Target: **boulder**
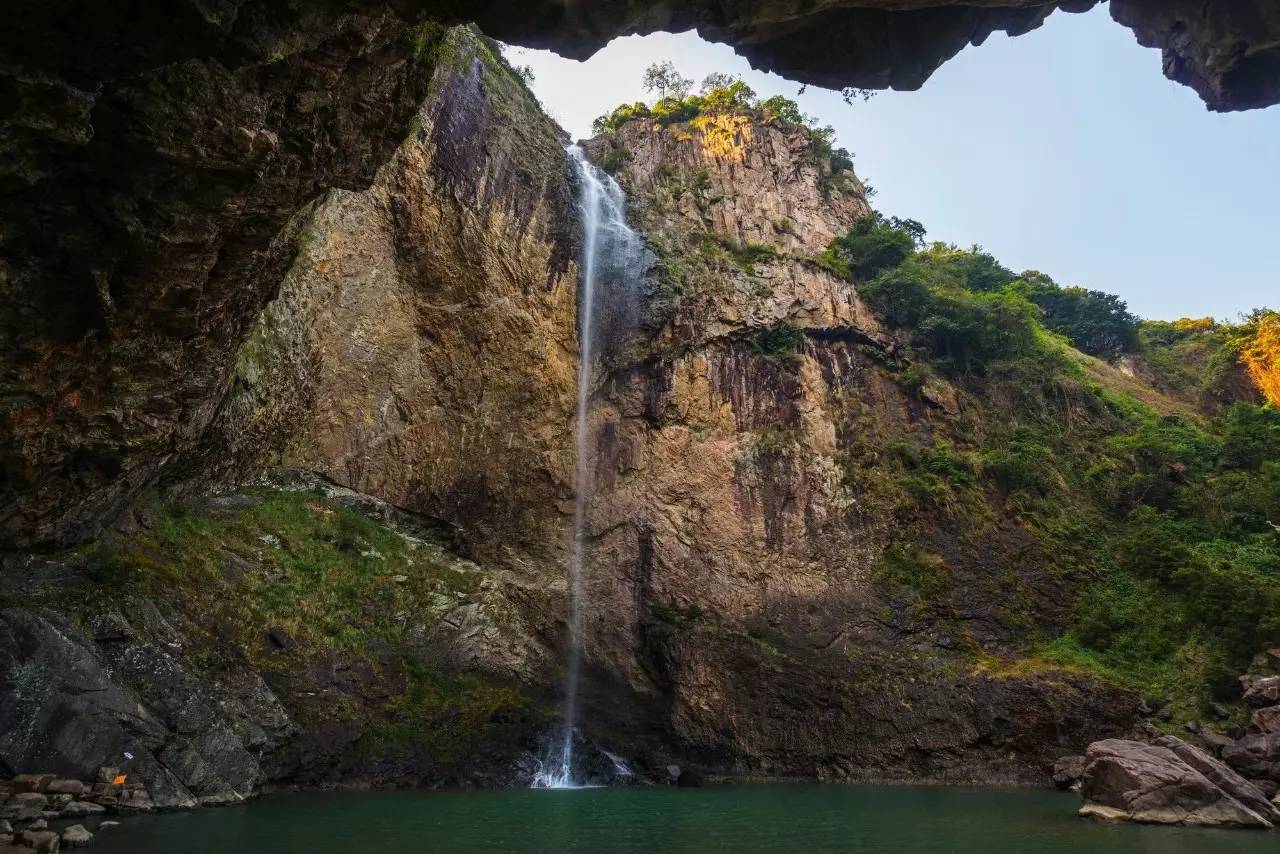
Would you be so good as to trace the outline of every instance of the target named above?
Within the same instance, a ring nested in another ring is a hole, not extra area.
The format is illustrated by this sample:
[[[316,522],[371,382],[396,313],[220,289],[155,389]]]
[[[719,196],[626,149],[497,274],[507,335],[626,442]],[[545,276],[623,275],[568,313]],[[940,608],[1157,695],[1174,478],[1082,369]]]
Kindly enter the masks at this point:
[[[1280,733],[1280,705],[1258,709],[1253,713],[1248,730],[1253,733],[1264,734]]]
[[[1241,682],[1245,689],[1243,698],[1246,703],[1257,706],[1267,706],[1280,704],[1280,676],[1268,676],[1259,678],[1251,677],[1241,677]]]
[[[61,810],[61,817],[75,818],[101,815],[105,813],[106,809],[101,805],[85,801],[73,801]]]
[[[35,831],[27,830],[17,835],[17,841],[33,849],[39,854],[56,854],[60,848],[60,837],[56,832],[45,830]]]
[[[1120,739],[1109,739],[1091,744],[1086,753],[1086,765],[1082,781],[1082,795],[1085,801],[1081,815],[1104,819],[1122,819],[1147,823],[1232,826],[1270,828],[1280,825],[1280,811],[1264,794],[1237,773],[1207,753],[1172,736],[1164,736],[1149,744]]]
[[[72,779],[56,779],[51,782],[48,785],[43,791],[50,795],[61,794],[76,796],[80,796],[86,793],[90,788],[81,781]]]
[[[141,790],[127,790],[122,793],[116,805],[119,810],[124,811],[149,813],[155,811],[156,805],[145,789]]]
[[[1052,777],[1054,784],[1060,789],[1070,789],[1077,788],[1083,775],[1087,759],[1081,755],[1071,755],[1060,758],[1054,763]]]
[[[1228,736],[1210,727],[1203,727],[1199,735],[1208,750],[1219,755],[1224,748],[1233,743],[1234,740]]]
[[[34,792],[20,792],[12,797],[9,802],[11,805],[15,805],[21,808],[32,808],[41,810],[48,804],[48,797],[42,793]]]
[[[56,777],[52,774],[17,774],[11,782],[15,792],[42,792]]]
[[[82,825],[76,824],[65,829],[62,833],[61,840],[63,845],[68,848],[85,846],[92,842],[94,835],[90,832]]]
[[[1280,733],[1260,734],[1251,732],[1222,750],[1222,760],[1246,777],[1271,779],[1280,782]]]

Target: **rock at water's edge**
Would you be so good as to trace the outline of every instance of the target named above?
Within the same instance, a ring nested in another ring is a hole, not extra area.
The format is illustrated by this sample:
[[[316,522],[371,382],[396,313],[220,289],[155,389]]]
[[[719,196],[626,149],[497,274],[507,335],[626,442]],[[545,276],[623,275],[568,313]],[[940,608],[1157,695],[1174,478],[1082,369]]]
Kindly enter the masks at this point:
[[[1052,778],[1058,789],[1078,789],[1086,764],[1086,757],[1079,755],[1072,755],[1059,758],[1054,764]]]
[[[61,839],[64,846],[69,847],[79,847],[89,845],[95,836],[82,825],[76,824],[65,829],[62,834]]]
[[[1256,787],[1219,760],[1173,736],[1164,736],[1149,744],[1121,739],[1109,739],[1091,744],[1086,753],[1086,765],[1082,781],[1082,795],[1085,801],[1080,815],[1104,819],[1121,819],[1149,823],[1272,828],[1280,824],[1280,810]]]

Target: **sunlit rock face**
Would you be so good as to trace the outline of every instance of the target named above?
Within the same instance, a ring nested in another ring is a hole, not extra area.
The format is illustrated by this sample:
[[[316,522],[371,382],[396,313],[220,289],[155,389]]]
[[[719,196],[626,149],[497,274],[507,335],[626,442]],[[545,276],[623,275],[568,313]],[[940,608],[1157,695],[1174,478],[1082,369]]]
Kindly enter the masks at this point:
[[[237,357],[227,397],[200,456],[203,463],[232,472],[263,463],[315,471],[336,483],[475,530],[472,543],[492,542],[559,555],[562,535],[558,502],[572,501],[573,423],[577,361],[575,330],[578,238],[569,170],[558,129],[514,75],[498,63],[487,43],[456,33],[441,45],[432,92],[401,145],[365,192],[332,191],[299,222],[298,251],[274,298],[258,318]]]
[[[0,130],[0,289],[7,309],[0,321],[0,439],[4,476],[0,486],[0,544],[43,546],[85,540],[160,475],[181,469],[215,418],[231,377],[233,352],[248,336],[254,315],[272,298],[292,255],[291,217],[331,188],[363,190],[406,133],[430,75],[439,29],[422,22],[474,19],[496,37],[584,56],[620,34],[697,28],[704,36],[731,43],[758,66],[827,86],[916,87],[944,60],[995,31],[1021,33],[1038,25],[1055,9],[1082,11],[1093,2],[796,2],[711,3],[389,2],[286,4],[273,0],[135,5],[122,9],[76,0],[56,0],[17,8],[0,33]],[[1147,44],[1163,48],[1166,74],[1194,86],[1214,110],[1259,107],[1280,98],[1276,7],[1262,0],[1217,4],[1116,0],[1111,11]]]

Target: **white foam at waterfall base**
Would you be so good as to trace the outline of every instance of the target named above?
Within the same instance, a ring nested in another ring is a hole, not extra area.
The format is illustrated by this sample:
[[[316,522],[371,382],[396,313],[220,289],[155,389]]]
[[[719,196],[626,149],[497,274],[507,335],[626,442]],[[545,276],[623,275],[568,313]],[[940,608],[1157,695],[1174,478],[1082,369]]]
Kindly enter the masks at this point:
[[[566,148],[579,183],[578,205],[582,228],[578,314],[578,333],[580,353],[575,431],[576,453],[574,484],[574,506],[568,564],[568,650],[566,660],[562,731],[559,741],[542,761],[533,783],[534,788],[582,788],[573,780],[573,746],[577,716],[577,699],[583,649],[584,579],[590,566],[585,541],[587,511],[591,489],[589,464],[591,460],[590,407],[593,372],[597,347],[597,319],[610,298],[629,297],[629,285],[640,276],[645,250],[643,241],[626,222],[626,197],[616,180],[590,163],[580,145],[572,145]]]

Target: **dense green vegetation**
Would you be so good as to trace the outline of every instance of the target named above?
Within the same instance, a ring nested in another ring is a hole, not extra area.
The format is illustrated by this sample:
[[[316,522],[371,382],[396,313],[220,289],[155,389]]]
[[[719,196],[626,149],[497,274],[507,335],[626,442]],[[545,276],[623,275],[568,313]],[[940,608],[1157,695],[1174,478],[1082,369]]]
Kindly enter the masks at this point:
[[[1043,329],[1061,335],[1081,351],[1110,358],[1138,348],[1138,320],[1118,297],[1100,292],[1056,285],[1047,275],[1032,271],[1016,275],[978,247],[966,250],[937,243],[923,247],[925,231],[919,221],[890,218],[874,213],[854,223],[846,234],[836,237],[816,262],[833,273],[861,282],[861,294],[889,323],[918,330],[921,344],[954,368],[980,371],[983,360],[1008,354],[1021,343],[1031,340],[1029,321],[1034,318]]]
[[[914,392],[934,373],[948,379],[992,414],[958,448],[913,437],[891,444],[892,455],[876,460],[882,475],[873,482],[853,464],[849,474],[864,500],[879,500],[919,524],[921,536],[945,518],[963,518],[980,531],[989,494],[1034,535],[1055,570],[1079,593],[1068,632],[1039,642],[1032,653],[1056,665],[1083,668],[1161,698],[1173,695],[1178,715],[1193,716],[1208,699],[1230,699],[1238,689],[1235,679],[1258,650],[1280,640],[1280,535],[1269,520],[1280,520],[1280,408],[1255,405],[1255,389],[1223,387],[1222,376],[1239,370],[1241,354],[1259,351],[1268,311],[1235,326],[1204,321],[1141,324],[1114,295],[1059,286],[1041,273],[1014,274],[983,250],[924,243],[921,224],[874,215],[853,224],[815,263],[852,281],[882,321],[908,336],[915,359],[896,376]],[[1220,390],[1222,407],[1212,416],[1167,415],[1093,378],[1067,345],[1104,358],[1136,352],[1149,362],[1159,385],[1197,399],[1209,388]],[[883,557],[879,578],[893,598],[920,603],[948,596],[941,559],[917,546],[896,546]],[[1011,595],[1009,620],[1016,620],[1016,596]]]

